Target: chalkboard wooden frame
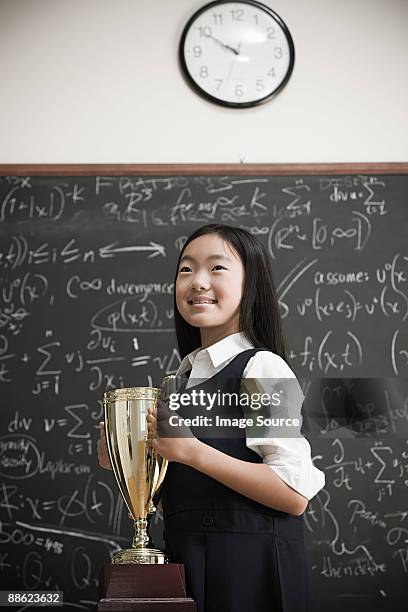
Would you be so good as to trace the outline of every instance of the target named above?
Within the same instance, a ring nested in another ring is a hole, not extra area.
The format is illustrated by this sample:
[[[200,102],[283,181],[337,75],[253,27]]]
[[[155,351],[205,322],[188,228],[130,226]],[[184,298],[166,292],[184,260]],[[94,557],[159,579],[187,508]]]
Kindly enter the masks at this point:
[[[119,164],[0,164],[0,176],[9,176],[33,175],[40,176],[61,176],[110,174],[116,176],[137,175],[152,176],[166,175],[170,176],[185,175],[260,175],[297,175],[340,174],[386,174],[391,175],[408,174],[408,162],[372,162],[368,163],[310,163],[272,164]]]

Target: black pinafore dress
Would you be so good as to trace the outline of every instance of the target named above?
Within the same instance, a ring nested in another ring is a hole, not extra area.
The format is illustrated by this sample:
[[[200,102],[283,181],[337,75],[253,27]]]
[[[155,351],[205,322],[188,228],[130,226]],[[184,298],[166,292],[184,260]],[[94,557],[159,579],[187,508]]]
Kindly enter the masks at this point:
[[[197,603],[197,612],[317,612],[313,594],[310,561],[304,539],[303,516],[298,517],[267,507],[238,493],[205,474],[178,462],[170,462],[161,493],[164,522],[164,536],[170,561],[185,564],[187,592]],[[258,350],[269,350],[257,348],[243,351],[218,373],[193,389],[215,390],[239,394],[241,377],[249,360]],[[262,458],[246,446],[245,429],[237,429],[233,438],[200,438],[206,443],[240,460],[261,463]],[[214,405],[210,415],[226,416],[232,408]],[[183,414],[179,409],[180,416],[188,416],[188,406]],[[233,410],[241,411],[239,404]]]

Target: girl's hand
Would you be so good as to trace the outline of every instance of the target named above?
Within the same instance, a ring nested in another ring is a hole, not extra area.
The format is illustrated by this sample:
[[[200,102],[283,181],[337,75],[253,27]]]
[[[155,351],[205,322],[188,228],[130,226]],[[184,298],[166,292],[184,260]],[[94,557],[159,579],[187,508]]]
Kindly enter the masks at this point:
[[[112,466],[111,465],[107,447],[106,438],[105,434],[104,421],[100,421],[99,424],[99,428],[100,436],[98,441],[97,446],[98,461],[100,466],[105,469],[112,470]]]
[[[158,400],[160,427],[160,438],[157,434],[157,408],[149,409],[147,417],[148,429],[148,443],[151,448],[164,458],[170,461],[175,461],[189,465],[192,463],[195,452],[199,443],[198,439],[194,437],[189,427],[177,427],[177,429],[169,424],[168,420],[171,413],[166,405],[160,400]],[[167,430],[172,437],[166,437],[162,435]],[[180,437],[174,437],[176,434]]]

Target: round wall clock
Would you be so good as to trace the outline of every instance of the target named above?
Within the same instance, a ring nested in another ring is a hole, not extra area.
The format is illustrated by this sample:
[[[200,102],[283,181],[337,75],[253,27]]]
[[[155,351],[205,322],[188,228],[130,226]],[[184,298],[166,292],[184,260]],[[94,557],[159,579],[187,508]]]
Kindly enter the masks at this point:
[[[293,40],[287,27],[279,15],[263,4],[255,0],[244,0],[236,2],[225,0],[217,0],[204,6],[194,13],[187,23],[182,34],[179,47],[179,56],[182,70],[191,86],[200,94],[211,101],[225,106],[238,108],[254,106],[265,102],[278,93],[287,83],[293,70],[295,54]]]

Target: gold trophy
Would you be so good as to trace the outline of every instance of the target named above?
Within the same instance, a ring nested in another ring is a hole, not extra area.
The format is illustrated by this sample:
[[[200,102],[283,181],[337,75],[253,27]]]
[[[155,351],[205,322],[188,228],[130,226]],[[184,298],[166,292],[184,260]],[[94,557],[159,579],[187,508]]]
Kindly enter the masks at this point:
[[[148,515],[155,512],[153,499],[164,479],[168,462],[147,445],[147,416],[149,408],[155,407],[159,398],[165,399],[175,386],[176,376],[168,376],[163,379],[162,388],[146,387],[120,388],[106,392],[103,399],[107,446],[114,475],[129,512],[129,517],[133,518],[135,530],[131,548],[118,551],[111,560],[112,564],[161,564],[168,563],[168,559],[164,551],[149,546],[148,525]]]

